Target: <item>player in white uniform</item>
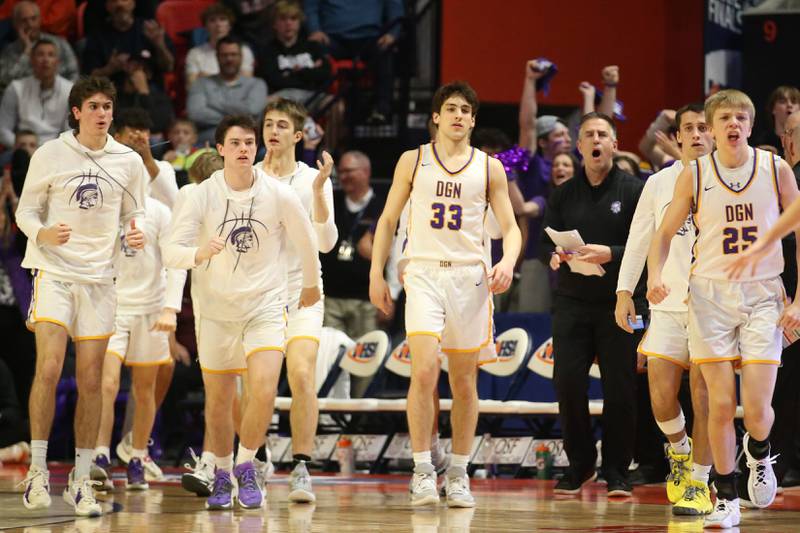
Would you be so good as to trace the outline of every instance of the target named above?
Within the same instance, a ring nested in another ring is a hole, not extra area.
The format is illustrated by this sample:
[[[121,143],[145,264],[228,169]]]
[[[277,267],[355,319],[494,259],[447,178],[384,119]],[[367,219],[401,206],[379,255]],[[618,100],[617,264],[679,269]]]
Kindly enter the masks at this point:
[[[291,502],[315,502],[311,479],[305,464],[310,461],[319,416],[315,382],[315,368],[324,314],[324,298],[308,308],[298,306],[302,283],[302,269],[299,255],[290,242],[284,250],[288,264],[288,319],[286,359],[287,375],[292,397],[290,420],[293,459],[288,498]],[[314,227],[319,252],[328,253],[337,242],[338,234],[333,215],[334,211],[332,185],[329,178],[334,162],[328,152],[323,152],[323,160],[316,169],[295,160],[295,147],[303,138],[303,127],[308,115],[302,105],[287,99],[280,98],[267,104],[264,115],[263,138],[268,151],[261,170],[292,188],[298,196]],[[318,274],[318,287],[322,288],[321,269]]]
[[[406,329],[412,356],[412,372],[408,398],[408,419],[415,464],[410,493],[412,506],[439,502],[435,472],[431,462],[430,441],[433,424],[433,389],[437,385],[439,344],[449,359],[449,377],[453,398],[453,453],[446,477],[446,491],[448,506],[474,507],[466,470],[478,415],[476,380],[479,351],[493,342],[491,291],[502,292],[508,289],[521,243],[520,233],[514,219],[502,164],[469,145],[470,131],[474,128],[478,102],[475,91],[465,82],[455,82],[438,89],[433,98],[432,117],[438,128],[436,142],[405,152],[399,160],[387,202],[376,228],[370,276],[370,300],[385,313],[391,306],[391,294],[384,278],[384,268],[398,219],[405,204],[410,199],[408,238],[405,250]],[[490,203],[502,229],[504,258],[489,272],[484,253],[484,222]]]
[[[285,232],[300,255],[302,263],[302,288],[299,305],[312,306],[319,300],[317,243],[307,213],[293,191],[253,166],[256,149],[256,124],[248,116],[228,116],[220,124],[216,131],[217,149],[224,159],[224,168],[192,190],[178,208],[170,235],[162,248],[165,265],[172,268],[194,268],[194,288],[199,314],[196,322],[198,351],[206,393],[206,422],[216,465],[213,491],[206,504],[207,509],[230,509],[236,496],[242,508],[261,508],[264,498],[253,461],[257,448],[262,444],[275,397],[285,343],[286,283],[286,262],[281,253]],[[240,427],[240,442],[234,470],[232,405],[236,390],[236,375],[245,371],[250,399],[247,403]],[[235,488],[231,477],[231,469],[238,481]]]
[[[782,335],[778,324],[794,323],[800,315],[798,300],[784,309],[784,291],[779,275],[784,267],[780,242],[769,245],[759,269],[745,273],[739,280],[729,280],[727,271],[740,255],[777,221],[782,205],[789,205],[798,195],[797,185],[790,167],[776,155],[748,146],[755,112],[751,100],[742,92],[724,89],[711,97],[705,103],[705,116],[711,125],[717,150],[695,161],[678,176],[672,202],[653,241],[648,259],[648,298],[654,305],[662,302],[671,292],[662,275],[672,239],[691,211],[697,234],[689,280],[689,348],[692,362],[699,365],[708,388],[709,402],[709,436],[716,472],[717,500],[713,512],[704,519],[706,527],[730,528],[738,525],[741,516],[735,474],[735,435],[733,423],[736,407],[735,365],[742,364],[741,394],[746,432],[743,443],[749,469],[748,498],[756,507],[767,507],[773,500],[778,486],[772,469],[768,438],[774,415],[770,405],[782,349]]]
[[[103,510],[93,495],[90,468],[101,409],[101,373],[107,342],[114,330],[115,296],[112,259],[121,224],[125,228],[127,245],[133,249],[142,249],[145,241],[142,231],[135,228],[134,220],[144,216],[145,180],[141,158],[129,148],[120,144],[108,135],[116,90],[107,78],[89,77],[77,81],[69,94],[70,126],[75,128],[44,144],[33,154],[16,213],[17,224],[29,239],[22,267],[34,270],[34,289],[27,323],[36,335],[37,365],[29,401],[32,461],[25,483],[23,504],[30,509],[50,507],[49,474],[46,463],[47,442],[54,414],[55,389],[61,374],[69,334],[76,346],[76,379],[79,393],[75,416],[76,462],[63,498],[80,515],[99,515]]]
[[[647,357],[647,370],[652,409],[658,425],[671,444],[667,452],[671,471],[667,485],[667,497],[674,505],[672,513],[693,515],[710,513],[712,505],[707,484],[712,460],[708,445],[706,389],[698,366],[689,362],[687,298],[691,250],[695,237],[692,219],[688,217],[673,237],[662,277],[671,289],[670,295],[661,303],[651,305],[650,325],[638,349],[639,353]],[[687,163],[709,153],[713,148],[713,138],[706,123],[702,104],[691,104],[676,110],[677,139],[681,147],[682,159],[650,177],[644,187],[633,218],[620,269],[617,288],[616,323],[621,328],[633,334],[630,322],[637,320],[632,295],[644,267],[651,241],[671,201],[677,178]],[[694,410],[693,439],[689,439],[685,427],[685,419],[678,398],[684,369],[689,371]]]
[[[127,489],[139,490],[148,488],[144,470],[146,463],[152,461],[146,450],[157,408],[155,394],[156,380],[161,366],[172,362],[169,350],[169,332],[175,331],[186,274],[186,270],[164,269],[159,245],[166,238],[171,216],[169,208],[157,200],[149,197],[145,200],[146,220],[139,224],[148,242],[142,252],[130,250],[122,239],[115,258],[117,299],[116,330],[109,343],[103,369],[103,402],[101,422],[97,438],[95,464],[101,467],[93,472],[108,475],[109,455],[114,419],[114,404],[118,391],[122,364],[131,367],[132,383],[135,410],[132,431],[132,456],[127,465]],[[111,478],[107,475],[102,481],[113,487]]]

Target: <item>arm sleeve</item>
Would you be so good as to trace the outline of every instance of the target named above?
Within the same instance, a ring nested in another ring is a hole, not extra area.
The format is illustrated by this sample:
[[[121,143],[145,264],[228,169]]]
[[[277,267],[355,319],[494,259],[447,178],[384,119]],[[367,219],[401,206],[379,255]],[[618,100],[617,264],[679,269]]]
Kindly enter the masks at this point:
[[[316,234],[319,251],[322,253],[327,253],[331,251],[335,245],[338,239],[338,230],[335,223],[334,212],[333,191],[330,179],[327,179],[323,188],[324,195],[329,215],[327,220],[323,223],[314,222],[312,217],[312,224]]]
[[[221,121],[224,115],[218,110],[209,105],[207,92],[208,84],[205,78],[200,78],[193,83],[190,88],[186,107],[189,118],[199,125],[204,126],[215,125]]]
[[[558,231],[565,230],[563,218],[561,214],[560,206],[562,202],[563,190],[563,186],[553,190],[548,201],[542,226],[543,229],[549,227]],[[550,254],[556,249],[554,244],[546,232],[542,231],[540,247],[540,259],[547,265],[550,260]]]
[[[182,299],[184,286],[187,275],[187,271],[183,269],[178,269],[166,268],[166,288],[165,293],[164,308],[168,308],[173,309],[179,312],[182,306]],[[159,245],[167,240],[171,221],[171,216],[167,209],[163,209],[158,236]]]
[[[655,231],[654,192],[654,180],[650,180],[645,185],[631,221],[628,238],[624,248],[617,286],[617,291],[628,291],[633,293],[640,278],[647,259],[650,244]],[[612,246],[612,258],[615,253]]]
[[[0,145],[6,146],[6,149],[10,149],[14,146],[15,136],[14,131],[16,128],[18,113],[18,103],[17,94],[12,85],[9,85],[4,91],[0,105]]]
[[[145,214],[145,201],[147,180],[145,177],[146,170],[143,163],[138,155],[134,154],[137,157],[132,162],[130,171],[133,177],[127,190],[127,194],[123,194],[120,219],[124,227],[128,228],[128,224],[131,219],[144,218]]]
[[[159,169],[159,174],[154,178],[150,184],[152,196],[163,203],[170,208],[174,206],[178,193],[177,180],[176,182],[175,171],[171,165],[165,161],[155,161]]]
[[[315,236],[310,219],[296,194],[290,190],[281,193],[280,204],[282,208],[282,216],[285,229],[288,237],[298,252],[302,263],[303,279],[303,288],[318,286],[319,276],[319,261]]]
[[[254,71],[255,60],[253,52],[247,44],[242,47],[242,61],[241,72],[248,75],[252,75]]]
[[[26,236],[35,243],[39,232],[44,227],[43,216],[46,206],[50,181],[47,157],[41,149],[36,151],[31,159],[16,212],[16,220],[19,227]]]
[[[187,270],[196,267],[195,258],[198,247],[197,239],[203,215],[197,199],[200,192],[193,188],[180,203],[180,209],[173,215],[169,230],[166,234],[164,240],[160,242],[163,263],[166,268],[170,268]]]

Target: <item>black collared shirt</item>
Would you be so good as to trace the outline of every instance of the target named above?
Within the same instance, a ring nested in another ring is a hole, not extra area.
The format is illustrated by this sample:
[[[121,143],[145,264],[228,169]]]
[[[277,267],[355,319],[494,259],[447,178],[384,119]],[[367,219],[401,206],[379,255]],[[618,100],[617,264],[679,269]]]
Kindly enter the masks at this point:
[[[633,215],[643,188],[643,182],[614,166],[604,181],[597,186],[592,186],[586,177],[585,170],[582,166],[573,178],[551,192],[545,214],[543,226],[562,231],[577,229],[586,244],[597,244],[610,246],[613,260],[601,266],[607,271],[603,277],[574,274],[565,263],[559,268],[556,295],[574,301],[595,305],[608,305],[614,307],[616,300],[616,287],[619,270]],[[634,294],[637,309],[646,310],[644,298],[646,277],[643,275]],[[543,261],[548,262],[554,246],[549,237],[543,232],[541,249]]]

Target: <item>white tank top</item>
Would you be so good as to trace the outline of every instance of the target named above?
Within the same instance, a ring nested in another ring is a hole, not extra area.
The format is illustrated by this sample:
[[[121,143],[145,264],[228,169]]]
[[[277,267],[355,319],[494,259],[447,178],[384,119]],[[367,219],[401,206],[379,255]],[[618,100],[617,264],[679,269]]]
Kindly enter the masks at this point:
[[[694,176],[694,222],[697,233],[697,240],[693,249],[693,262],[690,275],[727,281],[726,267],[731,263],[777,221],[781,211],[777,172],[777,156],[763,150],[751,148],[751,152],[745,164],[735,169],[729,169],[721,165],[715,151],[691,163]],[[767,256],[761,261],[753,274],[747,268],[741,275],[738,281],[752,281],[769,279],[779,276],[784,266],[781,244],[779,240],[771,246]]]
[[[404,249],[404,260],[439,261],[443,266],[486,263],[486,256],[484,250],[484,220],[487,214],[489,181],[488,155],[473,147],[468,161],[461,169],[446,169],[436,151],[434,143],[419,146],[410,195],[406,245]]]

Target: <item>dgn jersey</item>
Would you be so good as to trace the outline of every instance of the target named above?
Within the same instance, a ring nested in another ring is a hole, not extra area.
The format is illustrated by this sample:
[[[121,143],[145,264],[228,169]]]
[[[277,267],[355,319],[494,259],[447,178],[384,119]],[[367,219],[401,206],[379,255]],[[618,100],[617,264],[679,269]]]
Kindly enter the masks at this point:
[[[700,158],[693,164],[695,209],[694,216],[697,238],[694,249],[691,275],[718,280],[728,280],[725,269],[745,250],[776,222],[780,214],[779,193],[777,177],[777,157],[766,151],[753,148],[745,165],[736,169],[723,168],[715,152]],[[776,241],[770,248],[768,255],[760,262],[753,274],[746,268],[739,281],[767,280],[779,276],[783,269],[783,259],[780,241]]]
[[[484,250],[484,219],[487,213],[489,179],[487,154],[472,147],[468,161],[461,169],[446,169],[435,149],[435,143],[420,146],[413,176],[409,204],[409,220],[407,230],[408,241],[404,250],[404,258],[409,260],[444,261],[454,264],[475,264],[486,261]]]

